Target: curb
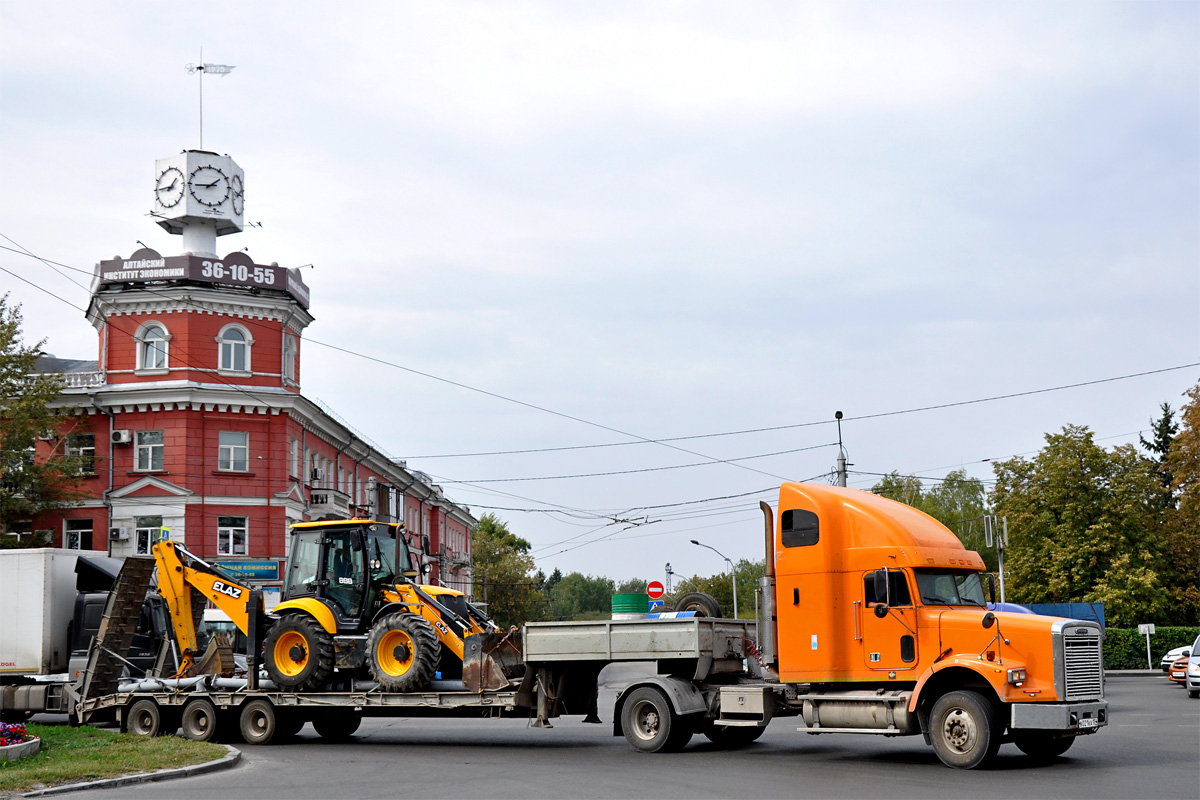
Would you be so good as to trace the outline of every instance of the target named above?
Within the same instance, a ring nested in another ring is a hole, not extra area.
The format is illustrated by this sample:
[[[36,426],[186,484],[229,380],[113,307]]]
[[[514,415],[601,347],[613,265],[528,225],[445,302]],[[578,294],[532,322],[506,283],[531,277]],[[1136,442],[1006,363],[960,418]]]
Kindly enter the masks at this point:
[[[1137,669],[1133,670],[1105,670],[1105,676],[1136,677],[1166,677],[1166,673],[1158,669]]]
[[[33,791],[18,796],[21,797],[42,797],[89,789],[107,789],[171,779],[196,776],[232,768],[241,760],[242,753],[231,745],[224,745],[227,750],[226,755],[213,761],[182,768],[160,770],[152,772],[64,785]]]

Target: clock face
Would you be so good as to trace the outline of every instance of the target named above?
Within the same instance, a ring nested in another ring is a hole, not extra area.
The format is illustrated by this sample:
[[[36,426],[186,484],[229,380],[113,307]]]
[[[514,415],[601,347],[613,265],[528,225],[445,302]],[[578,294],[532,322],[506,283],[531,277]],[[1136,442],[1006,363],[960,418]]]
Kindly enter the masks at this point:
[[[175,167],[168,167],[157,178],[155,192],[156,201],[162,208],[173,208],[182,200],[185,190],[185,181],[182,171]]]
[[[230,182],[222,171],[212,166],[205,165],[196,167],[191,173],[188,180],[188,188],[193,198],[201,204],[210,208],[216,208],[220,206],[228,199],[230,192]]]
[[[242,216],[244,205],[244,188],[241,176],[236,174],[230,179],[233,213],[238,216]]]

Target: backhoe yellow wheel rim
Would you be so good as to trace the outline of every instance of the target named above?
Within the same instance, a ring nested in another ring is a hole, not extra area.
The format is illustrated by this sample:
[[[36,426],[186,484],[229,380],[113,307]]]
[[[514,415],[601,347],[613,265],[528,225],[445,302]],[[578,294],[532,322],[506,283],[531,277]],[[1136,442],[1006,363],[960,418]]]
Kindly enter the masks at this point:
[[[399,676],[405,674],[413,665],[415,661],[415,649],[413,641],[409,634],[401,630],[390,630],[382,635],[376,647],[376,662],[385,673],[391,676]]]
[[[305,636],[295,631],[286,631],[279,636],[273,648],[273,656],[276,668],[285,676],[294,677],[302,673],[309,662],[310,652],[309,644]]]

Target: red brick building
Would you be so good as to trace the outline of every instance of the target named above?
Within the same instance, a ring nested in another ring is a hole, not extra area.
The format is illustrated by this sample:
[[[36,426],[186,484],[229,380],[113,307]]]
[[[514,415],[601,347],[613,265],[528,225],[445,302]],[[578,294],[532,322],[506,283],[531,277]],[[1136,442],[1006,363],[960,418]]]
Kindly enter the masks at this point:
[[[300,384],[303,332],[311,320],[308,291],[298,270],[256,264],[242,252],[219,258],[201,251],[167,258],[148,248],[97,265],[87,317],[98,334],[98,361],[41,360],[39,370],[64,374],[67,385],[57,402],[72,412],[59,434],[36,443],[42,458],[54,448],[68,448],[87,457],[92,467],[82,482],[88,499],[63,512],[10,526],[10,532],[49,530],[55,547],[109,550],[113,556],[146,553],[156,536],[169,535],[192,551],[268,589],[282,586],[282,562],[288,554],[288,526],[304,520],[359,516],[406,523],[410,547],[431,567],[426,581],[470,592],[470,533],[475,523],[468,509],[449,500],[427,476],[391,458],[324,407],[302,396]]]

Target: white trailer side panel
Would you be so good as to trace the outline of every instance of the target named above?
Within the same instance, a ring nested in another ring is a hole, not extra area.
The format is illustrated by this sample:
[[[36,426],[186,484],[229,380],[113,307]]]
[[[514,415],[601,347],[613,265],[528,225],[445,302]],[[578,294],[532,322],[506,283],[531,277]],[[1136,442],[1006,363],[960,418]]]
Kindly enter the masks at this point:
[[[76,591],[75,565],[80,551],[46,548],[23,550],[0,550],[0,589],[5,607],[0,615],[0,674],[46,675],[66,672],[69,664],[70,650],[68,627],[73,614]]]

